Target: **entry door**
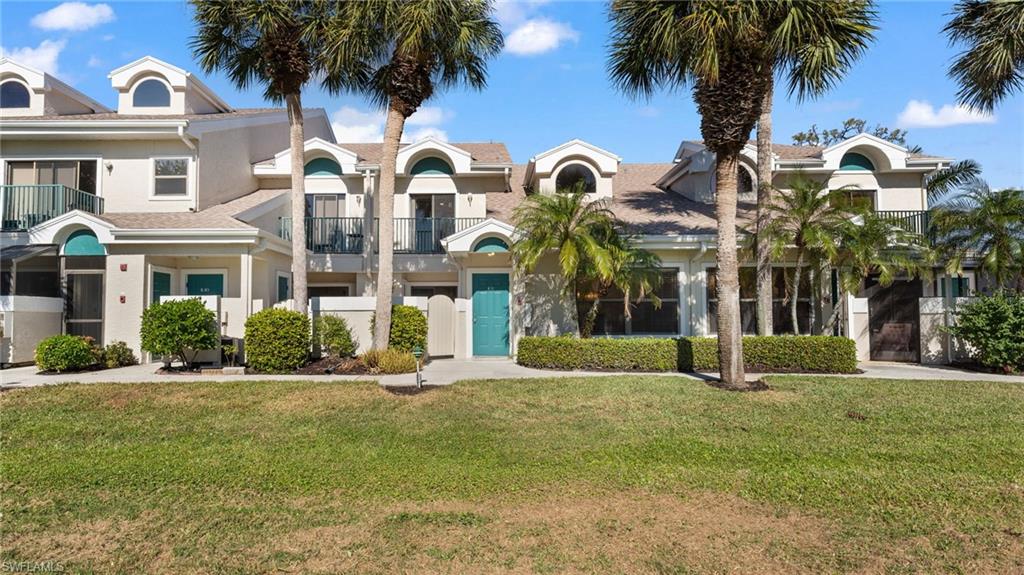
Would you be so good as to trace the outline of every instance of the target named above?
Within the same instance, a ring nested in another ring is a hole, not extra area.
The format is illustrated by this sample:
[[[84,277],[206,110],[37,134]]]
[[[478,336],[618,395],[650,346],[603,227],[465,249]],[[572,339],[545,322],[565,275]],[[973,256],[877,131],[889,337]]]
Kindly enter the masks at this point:
[[[70,335],[87,336],[92,337],[98,344],[102,344],[103,310],[103,284],[104,276],[102,272],[70,272],[66,273],[66,313],[65,332]]]
[[[507,357],[510,351],[509,338],[509,274],[473,274],[472,279],[473,323],[473,355],[478,356],[496,356]]]
[[[188,274],[186,282],[186,295],[193,296],[215,295],[220,296],[224,296],[224,276],[220,274]]]
[[[155,271],[154,270],[152,280],[152,303],[159,303],[161,297],[171,295],[171,285],[172,277],[170,273]]]
[[[919,360],[919,299],[923,293],[920,279],[911,281],[896,281],[887,288],[875,285],[874,292],[869,298],[870,357],[873,360],[915,362]]]

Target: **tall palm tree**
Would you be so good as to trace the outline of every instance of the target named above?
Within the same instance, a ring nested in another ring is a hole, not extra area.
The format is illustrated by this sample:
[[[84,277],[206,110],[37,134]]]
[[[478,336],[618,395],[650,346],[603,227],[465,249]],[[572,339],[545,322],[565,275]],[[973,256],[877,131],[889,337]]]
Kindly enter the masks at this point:
[[[557,253],[564,309],[571,319],[571,325],[578,330],[579,322],[575,296],[576,280],[585,274],[606,280],[614,276],[614,260],[605,240],[614,235],[614,216],[604,201],[589,201],[581,184],[573,189],[531,194],[513,213],[513,222],[520,234],[511,247],[515,267],[522,273],[532,273],[543,259]]]
[[[613,226],[601,226],[598,231],[603,231],[606,235],[597,239],[609,254],[609,265],[604,274],[593,265],[586,265],[575,283],[578,288],[585,289],[590,297],[590,304],[584,317],[580,321],[580,337],[588,338],[592,335],[601,302],[614,288],[623,294],[624,317],[629,320],[632,316],[632,305],[648,297],[657,309],[661,306],[661,300],[655,292],[662,282],[660,258],[653,253],[636,245],[634,239],[623,232],[618,224]]]
[[[990,111],[1001,101],[1024,88],[1024,2],[1017,0],[962,0],[955,5],[952,19],[943,29],[952,44],[961,43],[966,44],[966,49],[960,53],[947,73],[959,84],[958,101],[974,108]]]
[[[842,200],[851,187],[846,186],[832,190],[822,189],[822,185],[799,171],[788,180],[788,189],[777,190],[771,205],[771,220],[764,230],[764,236],[758,239],[769,242],[775,258],[780,258],[789,250],[795,251],[795,267],[790,287],[790,310],[794,333],[799,335],[798,310],[799,290],[803,269],[809,258],[814,262],[831,260],[836,256],[839,231],[847,222],[859,213]]]
[[[375,104],[386,110],[386,115],[379,184],[375,201],[379,222],[377,241],[379,251],[376,304],[376,327],[373,340],[373,349],[386,349],[389,339],[392,298],[393,270],[394,199],[397,157],[406,120],[441,89],[462,85],[479,90],[486,86],[486,62],[500,53],[504,42],[499,26],[492,18],[493,8],[490,0],[407,0],[400,2],[385,0],[354,1],[352,9],[340,14],[326,42],[329,72],[350,66],[353,58],[361,59],[357,70],[370,70],[370,80],[359,88]]]
[[[757,196],[756,225],[754,238],[756,261],[756,326],[758,335],[773,335],[772,294],[772,265],[770,243],[758,240],[764,236],[764,231],[770,220],[770,212],[773,164],[772,139],[772,107],[774,92],[774,83],[771,77],[762,101],[761,113],[757,123]]]
[[[984,271],[992,276],[998,288],[1024,288],[1024,190],[1016,189],[991,190],[983,180],[974,178],[959,190],[941,198],[931,213],[931,230],[934,235],[935,251],[942,260],[947,262],[946,269],[948,273],[960,272],[965,261],[976,260]]]
[[[237,87],[243,90],[254,84],[263,85],[265,98],[275,102],[285,101],[290,126],[289,141],[291,160],[291,222],[293,297],[297,310],[305,314],[308,304],[304,176],[304,136],[301,91],[312,78],[323,78],[323,87],[333,92],[344,86],[357,84],[362,81],[358,69],[348,66],[338,66],[334,75],[326,76],[322,48],[323,25],[330,19],[334,4],[305,0],[192,0],[197,30],[189,45],[205,72],[223,70]]]
[[[778,0],[758,2],[613,0],[610,13],[613,29],[609,68],[613,80],[625,93],[648,96],[660,88],[677,89],[690,87],[701,116],[701,131],[706,147],[716,155],[716,193],[718,289],[718,348],[722,382],[731,387],[746,386],[742,358],[736,230],[735,226],[738,156],[760,115],[762,105],[773,73],[778,69],[787,74],[790,92],[802,97],[823,92],[841,77],[871,39],[873,12],[868,2],[797,2]],[[804,4],[814,4],[818,10],[797,10]]]

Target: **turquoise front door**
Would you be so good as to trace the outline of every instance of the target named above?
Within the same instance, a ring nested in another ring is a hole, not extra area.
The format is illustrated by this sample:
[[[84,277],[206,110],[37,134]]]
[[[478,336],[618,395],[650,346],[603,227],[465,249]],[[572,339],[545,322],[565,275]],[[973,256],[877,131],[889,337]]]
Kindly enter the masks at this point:
[[[510,351],[509,336],[509,274],[473,274],[472,279],[473,325],[473,355],[478,356],[508,356]]]
[[[159,303],[162,296],[171,295],[171,274],[163,272],[154,271],[152,280],[152,303]]]
[[[224,276],[220,274],[188,274],[186,282],[186,295],[199,295],[203,296],[208,295],[213,295],[224,296]]]

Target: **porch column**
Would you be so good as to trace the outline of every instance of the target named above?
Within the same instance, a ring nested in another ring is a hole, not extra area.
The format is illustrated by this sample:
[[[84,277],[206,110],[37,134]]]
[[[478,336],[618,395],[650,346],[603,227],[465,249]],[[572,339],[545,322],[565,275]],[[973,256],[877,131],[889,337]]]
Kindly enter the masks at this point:
[[[245,312],[246,320],[252,313],[252,290],[253,256],[248,250],[240,256],[240,295],[243,301],[243,308]]]

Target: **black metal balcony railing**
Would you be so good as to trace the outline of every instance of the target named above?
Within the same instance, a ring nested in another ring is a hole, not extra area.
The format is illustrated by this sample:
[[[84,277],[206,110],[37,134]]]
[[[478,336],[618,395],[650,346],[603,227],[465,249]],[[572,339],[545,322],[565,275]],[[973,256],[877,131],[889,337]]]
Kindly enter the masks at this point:
[[[444,252],[441,240],[453,234],[464,230],[482,222],[483,218],[394,218],[394,252],[401,254],[439,254]],[[379,229],[379,220],[374,221]],[[375,252],[379,251],[375,245]]]
[[[363,224],[363,218],[345,217],[306,217],[305,221],[306,243],[307,248],[314,253],[358,254],[363,252],[364,241]],[[282,217],[279,221],[279,235],[286,240],[291,240],[291,217]]]
[[[49,185],[0,185],[0,208],[3,212],[0,216],[0,225],[3,231],[25,230],[74,210],[80,210],[95,214],[103,213],[104,199],[93,194],[59,184]]]
[[[901,210],[897,211],[880,211],[874,212],[877,216],[907,231],[927,237],[929,232],[929,213],[926,211],[908,210]]]

